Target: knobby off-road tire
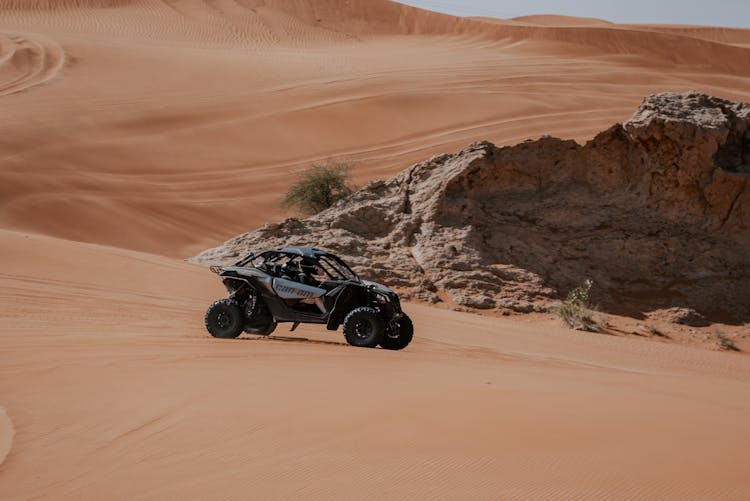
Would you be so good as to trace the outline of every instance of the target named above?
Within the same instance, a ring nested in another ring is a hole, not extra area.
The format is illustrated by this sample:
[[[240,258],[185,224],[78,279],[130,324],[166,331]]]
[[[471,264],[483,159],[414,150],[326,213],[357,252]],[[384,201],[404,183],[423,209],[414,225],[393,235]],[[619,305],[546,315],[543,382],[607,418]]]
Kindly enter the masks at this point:
[[[208,309],[205,315],[204,320],[206,328],[211,335],[216,338],[229,339],[236,338],[243,332],[244,326],[244,314],[240,305],[236,302],[230,299],[223,299],[213,303]]]
[[[385,334],[385,323],[376,310],[370,307],[361,307],[353,310],[345,317],[343,324],[343,329],[344,335],[348,343],[353,346],[372,348],[378,345]]]
[[[414,329],[411,320],[405,313],[399,320],[390,324],[386,330],[385,334],[380,342],[380,346],[385,349],[392,350],[402,350],[412,341]]]

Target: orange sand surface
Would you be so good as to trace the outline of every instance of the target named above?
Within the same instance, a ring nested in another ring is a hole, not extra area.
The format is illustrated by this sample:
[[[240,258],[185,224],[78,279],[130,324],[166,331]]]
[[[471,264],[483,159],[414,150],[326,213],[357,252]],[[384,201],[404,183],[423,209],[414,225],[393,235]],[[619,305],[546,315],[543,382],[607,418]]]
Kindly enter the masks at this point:
[[[357,183],[392,174],[436,153],[453,151],[482,138],[504,145],[545,134],[583,140],[631,114],[644,95],[656,92],[697,90],[735,100],[750,101],[750,30],[668,26],[620,26],[598,21],[539,15],[510,21],[453,18],[380,0],[0,0],[0,499],[126,499],[371,498],[394,499],[747,499],[750,492],[750,359],[745,355],[621,337],[573,333],[551,319],[502,319],[407,304],[416,326],[416,341],[403,353],[349,348],[341,335],[305,325],[290,335],[282,326],[271,339],[214,340],[202,328],[204,307],[224,293],[214,275],[181,259],[234,235],[286,216],[277,204],[296,172],[319,160],[351,161]]]
[[[207,302],[221,294],[219,282],[201,267],[130,251],[2,231],[0,294],[0,394],[17,431],[11,452],[0,470],[0,499],[25,499],[44,495],[57,499],[126,498],[156,499],[335,498],[652,499],[742,499],[748,492],[750,362],[749,357],[661,343],[577,333],[562,329],[556,322],[538,323],[489,318],[408,304],[419,330],[415,342],[404,352],[359,349],[346,346],[342,336],[304,325],[291,335],[279,329],[273,339],[213,340],[205,334],[199,318]]]

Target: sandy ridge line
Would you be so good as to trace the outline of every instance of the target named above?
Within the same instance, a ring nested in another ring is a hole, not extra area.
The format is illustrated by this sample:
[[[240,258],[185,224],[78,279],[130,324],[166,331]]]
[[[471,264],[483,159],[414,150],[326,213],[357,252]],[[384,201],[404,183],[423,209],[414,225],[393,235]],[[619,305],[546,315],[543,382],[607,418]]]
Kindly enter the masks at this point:
[[[547,19],[542,25],[511,20],[492,20],[473,18],[460,18],[388,2],[345,2],[348,10],[342,11],[340,0],[319,0],[318,13],[286,0],[270,0],[245,3],[198,0],[183,3],[178,7],[162,0],[135,2],[115,0],[111,2],[77,0],[22,2],[4,0],[7,9],[23,18],[27,12],[73,12],[83,27],[91,24],[90,11],[101,7],[116,8],[123,13],[140,16],[139,29],[130,35],[147,36],[155,11],[165,20],[172,18],[172,23],[157,23],[164,35],[164,26],[180,27],[172,33],[219,42],[282,45],[286,44],[297,45],[302,40],[309,42],[314,40],[339,41],[352,37],[410,34],[442,35],[493,40],[530,40],[573,43],[606,53],[631,55],[640,54],[679,64],[693,64],[698,54],[708,56],[712,66],[723,72],[746,74],[746,49],[739,45],[723,43],[725,37],[713,35],[699,36],[684,30],[651,29],[648,25],[617,25],[598,20],[575,18]],[[108,30],[112,31],[122,23],[106,17]],[[204,31],[195,19],[209,19],[210,30]],[[375,13],[380,22],[365,28],[365,19],[371,19]],[[551,16],[533,16],[541,20]],[[738,30],[738,37],[744,37],[742,30]]]
[[[0,405],[0,465],[2,465],[10,452],[12,448],[15,431],[13,424],[10,418],[4,408]]]

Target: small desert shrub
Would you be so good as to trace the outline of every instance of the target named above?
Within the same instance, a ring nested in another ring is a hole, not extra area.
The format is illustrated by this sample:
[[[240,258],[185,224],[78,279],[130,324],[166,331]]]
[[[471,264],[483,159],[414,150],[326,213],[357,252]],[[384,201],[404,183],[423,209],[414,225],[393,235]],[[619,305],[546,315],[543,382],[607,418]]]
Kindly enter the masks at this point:
[[[582,285],[572,290],[568,295],[567,299],[558,308],[557,312],[563,322],[573,329],[591,332],[598,332],[601,330],[594,318],[594,312],[591,307],[590,296],[593,283],[590,279],[586,279]]]
[[[715,332],[717,342],[720,348],[724,350],[731,351],[740,351],[740,350],[733,341],[726,336],[723,332],[719,331]]]
[[[318,165],[314,164],[300,174],[298,179],[288,190],[282,201],[282,208],[295,208],[304,214],[309,215],[315,214],[329,208],[338,201],[350,195],[353,191],[353,187],[349,184],[348,171],[350,165],[346,163],[328,163],[330,164]]]
[[[590,307],[590,298],[591,290],[593,286],[593,281],[590,279],[586,279],[582,285],[574,289],[568,294],[567,301],[571,303],[578,304],[586,307]]]
[[[652,335],[658,337],[669,338],[669,336],[654,325],[652,324],[648,324],[645,326],[647,331]]]

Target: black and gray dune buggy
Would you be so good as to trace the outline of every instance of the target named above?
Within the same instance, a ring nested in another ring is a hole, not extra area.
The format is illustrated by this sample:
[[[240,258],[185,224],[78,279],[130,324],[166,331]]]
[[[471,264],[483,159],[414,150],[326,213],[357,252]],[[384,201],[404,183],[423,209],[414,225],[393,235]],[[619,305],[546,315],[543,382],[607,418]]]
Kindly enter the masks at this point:
[[[236,338],[243,332],[259,335],[270,335],[280,322],[292,323],[292,332],[301,323],[325,324],[328,330],[337,330],[341,324],[348,344],[361,347],[374,347],[378,345],[385,349],[398,350],[405,348],[413,338],[413,325],[410,319],[401,309],[398,295],[385,286],[360,279],[340,258],[323,250],[306,247],[287,247],[248,255],[231,266],[212,266],[211,271],[220,275],[230,297],[214,302],[205,313],[205,325],[211,335],[220,338]]]

